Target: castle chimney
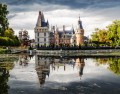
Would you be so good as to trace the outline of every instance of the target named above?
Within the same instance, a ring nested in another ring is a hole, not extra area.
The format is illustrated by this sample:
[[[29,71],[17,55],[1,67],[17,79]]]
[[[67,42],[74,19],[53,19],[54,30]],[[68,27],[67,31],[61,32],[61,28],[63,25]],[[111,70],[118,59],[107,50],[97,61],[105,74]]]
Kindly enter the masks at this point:
[[[55,31],[55,26],[52,27],[53,31]]]
[[[63,25],[63,31],[65,31],[65,25]]]

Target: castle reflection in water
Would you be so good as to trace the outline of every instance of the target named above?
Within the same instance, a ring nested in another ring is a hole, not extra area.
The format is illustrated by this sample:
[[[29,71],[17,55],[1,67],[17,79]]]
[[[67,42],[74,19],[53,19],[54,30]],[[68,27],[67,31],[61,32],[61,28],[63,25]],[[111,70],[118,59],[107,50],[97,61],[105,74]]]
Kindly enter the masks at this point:
[[[57,69],[57,71],[62,67],[63,70],[66,71],[67,65],[71,65],[69,66],[72,67],[74,71],[74,68],[77,68],[79,73],[78,73],[80,77],[81,78],[83,74],[83,70],[85,65],[84,58],[74,57],[76,58],[69,58],[65,57],[67,58],[59,57],[43,57],[36,55],[35,58],[36,70],[38,77],[40,85],[41,87],[45,82],[46,77],[50,77],[49,76],[51,72],[52,71],[56,71]]]

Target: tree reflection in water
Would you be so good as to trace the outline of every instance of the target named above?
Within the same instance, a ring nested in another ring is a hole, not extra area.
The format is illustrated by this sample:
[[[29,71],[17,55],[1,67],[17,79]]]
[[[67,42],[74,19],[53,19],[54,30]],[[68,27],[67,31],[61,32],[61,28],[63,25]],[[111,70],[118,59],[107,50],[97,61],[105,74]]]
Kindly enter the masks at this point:
[[[5,69],[7,68],[1,68],[0,66],[0,94],[8,94],[8,91],[9,87],[7,83],[10,75],[9,76],[9,71]]]
[[[14,63],[14,59],[13,59],[10,61],[7,60],[6,62],[0,62],[0,94],[8,94],[8,91],[9,87],[7,83],[9,79],[10,76],[9,71],[10,70],[14,68],[15,64]]]
[[[19,60],[18,61],[20,66],[25,67],[29,66],[28,65],[28,63],[33,56],[30,56],[26,54],[21,55],[19,56]]]
[[[67,58],[59,57],[61,58],[49,57],[41,57],[36,55],[35,57],[36,69],[40,85],[41,87],[45,82],[46,77],[49,77],[50,73],[50,67],[52,71],[59,70],[60,67],[63,68],[64,71],[66,71],[66,67],[67,65],[71,65],[71,68],[72,66],[74,70],[75,66],[79,71],[78,73],[80,77],[80,80],[83,74],[83,70],[85,65],[84,58],[77,58],[79,57],[75,58]]]
[[[96,58],[96,63],[98,66],[102,64],[107,64],[108,65],[108,69],[114,73],[114,74],[119,75],[120,75],[120,57],[111,57],[109,58]]]

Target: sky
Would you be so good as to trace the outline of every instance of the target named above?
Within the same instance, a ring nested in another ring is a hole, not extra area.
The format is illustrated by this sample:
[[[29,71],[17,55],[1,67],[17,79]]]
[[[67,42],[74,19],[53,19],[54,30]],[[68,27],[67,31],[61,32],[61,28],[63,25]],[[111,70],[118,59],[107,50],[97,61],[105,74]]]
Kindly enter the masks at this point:
[[[0,3],[4,3],[8,5],[8,7],[9,15],[7,16],[9,20],[10,27],[14,29],[16,35],[18,35],[18,32],[23,29],[23,30],[27,30],[29,34],[31,39],[35,38],[34,37],[34,30],[37,20],[39,11],[42,11],[44,14],[45,19],[49,21],[50,28],[52,26],[56,26],[60,28],[61,29],[65,24],[66,29],[71,29],[73,25],[74,29],[78,28],[77,27],[77,24],[79,15],[83,24],[84,31],[85,36],[90,37],[95,28],[99,28],[102,29],[104,28],[115,20],[120,20],[120,11],[119,13],[120,7],[120,0],[0,0]]]

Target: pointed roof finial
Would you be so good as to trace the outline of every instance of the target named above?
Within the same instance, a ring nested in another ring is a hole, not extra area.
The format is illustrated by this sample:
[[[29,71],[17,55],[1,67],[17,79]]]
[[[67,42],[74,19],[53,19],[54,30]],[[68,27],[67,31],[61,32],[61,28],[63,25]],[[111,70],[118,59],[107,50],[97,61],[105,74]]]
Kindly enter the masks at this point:
[[[39,11],[39,15],[41,15],[41,11]]]
[[[49,23],[48,18],[47,20],[48,25]]]
[[[58,31],[58,28],[56,24],[56,31]]]
[[[79,22],[80,20],[80,13],[79,15]]]
[[[41,26],[41,11],[39,11],[39,13],[37,21],[36,26]]]
[[[72,23],[72,29],[74,32],[74,27]]]
[[[41,19],[44,23],[45,22],[44,15],[42,11],[41,15]]]

